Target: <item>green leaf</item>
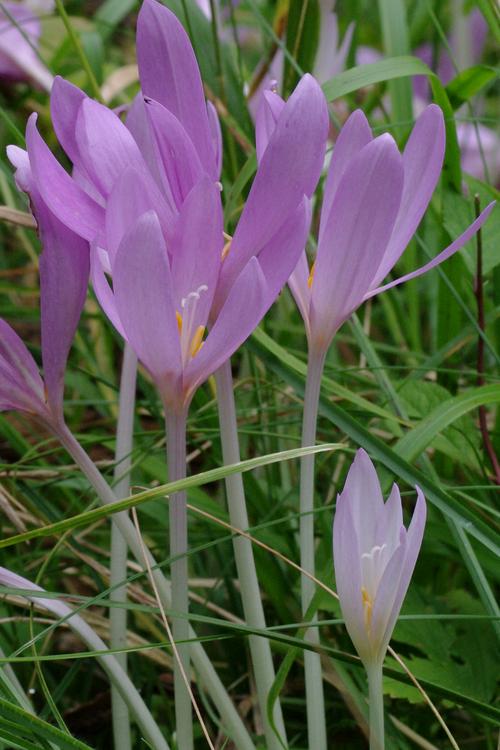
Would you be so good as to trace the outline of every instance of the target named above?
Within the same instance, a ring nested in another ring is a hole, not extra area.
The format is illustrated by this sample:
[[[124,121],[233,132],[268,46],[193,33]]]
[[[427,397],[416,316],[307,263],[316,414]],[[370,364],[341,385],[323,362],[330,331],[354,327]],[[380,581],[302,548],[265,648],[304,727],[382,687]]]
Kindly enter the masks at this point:
[[[437,435],[458,419],[472,410],[481,406],[500,402],[500,389],[497,384],[483,386],[448,399],[428,414],[418,425],[409,431],[398,441],[394,447],[399,456],[409,462],[414,461],[432,442]],[[421,388],[422,384],[417,387]]]
[[[378,460],[399,478],[412,486],[418,485],[424,493],[428,501],[434,505],[446,516],[462,527],[466,527],[468,533],[479,541],[495,554],[500,554],[498,535],[495,530],[472,510],[465,506],[430,479],[428,475],[423,473],[399,456],[399,454],[337,404],[331,402],[321,396],[319,410],[321,414],[349,437],[357,445],[364,447],[373,459]],[[296,368],[292,369],[286,360],[282,360],[273,340],[268,347],[264,340],[253,335],[247,344],[265,363],[272,370],[295,388],[298,393],[303,395],[305,378],[299,375]]]
[[[302,71],[307,72],[313,72],[315,58],[319,39],[320,19],[318,0],[290,0],[288,18],[286,38],[286,47]],[[298,74],[295,66],[291,66],[286,57],[285,62],[284,89],[286,93],[292,90],[298,81]]]
[[[92,750],[88,745],[76,739],[19,707],[5,700],[0,698],[0,714],[3,720],[7,720],[13,723],[26,735],[26,739],[36,738],[48,740],[61,750]]]
[[[388,57],[394,57],[400,55],[406,55],[410,53],[410,47],[405,4],[404,0],[379,0],[378,4],[382,30],[383,46]],[[411,82],[403,79],[391,80],[388,87],[391,99],[391,110],[393,119],[398,123],[397,130],[401,136],[408,127],[403,124],[411,122],[413,117],[412,106],[412,95]]]
[[[491,81],[497,78],[497,72],[491,67],[484,65],[475,65],[461,72],[447,84],[446,91],[452,106],[454,110],[458,109],[462,104],[469,100],[474,96]]]
[[[89,524],[118,512],[138,506],[155,498],[191,488],[222,479],[232,474],[241,473],[263,466],[281,461],[295,459],[305,455],[344,449],[343,445],[329,443],[322,445],[288,450],[242,461],[237,464],[229,465],[214,469],[142,492],[135,495],[74,516],[44,527],[33,529],[24,533],[0,540],[0,548],[15,545],[29,539],[54,535],[67,530],[76,528]]]

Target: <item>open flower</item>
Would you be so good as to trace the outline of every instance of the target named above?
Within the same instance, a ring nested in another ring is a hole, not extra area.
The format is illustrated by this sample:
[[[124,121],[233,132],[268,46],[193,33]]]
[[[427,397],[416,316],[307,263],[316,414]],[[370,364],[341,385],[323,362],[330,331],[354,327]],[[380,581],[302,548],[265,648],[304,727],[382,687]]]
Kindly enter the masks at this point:
[[[404,251],[422,219],[440,175],[445,147],[445,133],[442,111],[435,105],[430,105],[418,119],[402,155],[390,134],[373,138],[367,119],[361,110],[355,111],[347,120],[336,142],[325,185],[316,257],[310,268],[304,252],[289,282],[290,287],[305,323],[310,348],[325,353],[337,330],[364,301],[403,282],[421,275],[444,261],[464,245],[482,225],[493,208],[494,202],[450,245],[424,266],[391,282],[381,285]]]
[[[58,139],[74,165],[71,176],[62,168],[38,133],[35,114],[27,121],[27,153],[11,146],[7,154],[17,168],[17,180],[30,195],[35,191],[61,224],[91,243],[91,277],[98,300],[118,331],[129,341],[161,390],[165,403],[178,409],[186,406],[196,386],[228,358],[253,330],[286,282],[305,246],[310,220],[308,200],[316,187],[323,163],[328,126],[327,104],[318,83],[309,75],[303,77],[277,117],[232,240],[224,245],[219,178],[221,157],[220,134],[214,112],[206,105],[199,70],[188,38],[177,18],[156,0],[144,0],[138,22],[137,44],[142,93],[135,101],[124,124],[116,114],[61,78],[56,78],[51,98],[52,119]]]
[[[426,517],[426,504],[422,491],[416,486],[417,502],[408,530],[404,526],[399,488],[394,484],[388,500],[384,503],[378,478],[371,460],[363,449],[359,449],[348,473],[343,492],[338,495],[333,526],[333,551],[337,590],[347,630],[360,657],[366,668],[382,662],[413,572],[422,541]]]

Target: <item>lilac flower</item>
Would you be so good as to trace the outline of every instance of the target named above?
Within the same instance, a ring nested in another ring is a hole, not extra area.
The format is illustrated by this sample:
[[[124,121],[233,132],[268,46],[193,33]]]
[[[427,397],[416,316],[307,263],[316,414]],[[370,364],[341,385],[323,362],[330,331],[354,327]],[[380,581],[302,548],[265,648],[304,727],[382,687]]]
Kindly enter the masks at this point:
[[[5,321],[0,321],[0,410],[16,409],[36,416],[49,425],[60,425],[63,417],[64,372],[69,351],[85,300],[89,275],[89,249],[87,243],[62,224],[46,206],[31,179],[29,165],[24,151],[12,145],[9,149],[9,157],[17,166],[17,180],[19,187],[29,193],[37,220],[42,249],[39,266],[40,282],[42,358],[44,373],[44,382],[40,376],[36,363],[23,342]]]
[[[359,449],[348,473],[343,492],[338,495],[333,527],[333,547],[335,572],[338,596],[348,632],[365,667],[382,662],[413,572],[422,541],[426,517],[426,505],[423,493],[417,486],[417,501],[411,522],[407,530],[404,526],[399,488],[394,484],[388,500],[384,503],[378,478],[372,462],[364,450]]]
[[[56,135],[75,166],[72,177],[61,168],[37,132],[35,114],[27,125],[27,152],[22,163],[27,179],[62,223],[91,243],[91,278],[99,301],[116,328],[130,343],[155,380],[168,407],[184,410],[197,386],[235,351],[260,321],[292,271],[305,244],[310,218],[307,200],[314,192],[323,161],[328,126],[327,105],[320,88],[311,76],[304,76],[278,116],[232,241],[223,246],[222,211],[218,183],[220,161],[203,94],[200,76],[189,40],[175,16],[154,0],[145,0],[138,20],[138,52],[142,86],[149,98],[135,101],[125,126],[114,113],[62,79],[56,79],[50,101]],[[165,76],[157,70],[163,63]],[[21,163],[17,152],[16,167]]]
[[[42,10],[50,12],[53,6],[52,2],[41,5],[26,1],[21,3],[3,2],[0,11],[0,79],[15,81],[31,80],[50,92],[53,79],[52,75],[41,61],[38,53],[39,39],[41,31],[39,19],[33,11]]]
[[[365,116],[360,110],[354,112],[346,122],[336,142],[325,185],[316,258],[310,269],[304,252],[291,278],[289,284],[305,323],[310,348],[325,353],[337,330],[363,302],[381,292],[424,273],[443,262],[467,242],[484,222],[493,208],[493,203],[449,246],[428,263],[413,272],[381,286],[382,282],[398,260],[420,223],[438,180],[442,165],[445,145],[444,124],[441,109],[431,104],[417,120],[402,156],[391,136],[386,134],[374,139]]]

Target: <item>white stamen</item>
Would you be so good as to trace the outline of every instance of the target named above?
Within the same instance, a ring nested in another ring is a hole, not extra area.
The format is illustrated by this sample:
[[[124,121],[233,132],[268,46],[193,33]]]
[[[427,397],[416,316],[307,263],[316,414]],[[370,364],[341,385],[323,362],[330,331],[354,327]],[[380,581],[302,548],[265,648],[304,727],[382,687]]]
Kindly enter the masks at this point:
[[[202,293],[208,291],[208,285],[202,284],[196,290],[191,292],[185,297],[181,299],[182,318],[182,326],[180,332],[181,353],[183,364],[187,362],[192,355],[191,349],[192,349],[193,338],[201,323],[196,318],[196,312],[200,298]]]

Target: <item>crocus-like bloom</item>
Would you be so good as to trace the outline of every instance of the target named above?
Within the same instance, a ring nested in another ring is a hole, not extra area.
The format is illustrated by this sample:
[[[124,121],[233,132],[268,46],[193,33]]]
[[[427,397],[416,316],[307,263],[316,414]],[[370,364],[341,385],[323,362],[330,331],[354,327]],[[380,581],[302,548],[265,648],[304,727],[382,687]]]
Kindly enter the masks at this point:
[[[442,165],[445,146],[445,134],[442,111],[435,105],[430,105],[418,119],[402,155],[389,133],[373,138],[367,119],[360,109],[348,118],[335,144],[325,185],[316,258],[311,268],[304,252],[290,280],[289,284],[305,323],[310,348],[324,353],[337,330],[364,301],[383,291],[426,272],[448,258],[468,241],[487,218],[493,207],[493,203],[448,247],[421,268],[400,278],[380,286],[384,279],[397,262],[420,223],[438,180]]]
[[[54,3],[50,2],[41,5],[26,1],[21,3],[3,2],[0,11],[0,78],[9,81],[20,81],[31,80],[50,91],[53,79],[52,75],[40,59],[38,52],[39,39],[41,31],[39,17],[32,11],[40,11],[51,12]]]
[[[408,530],[403,524],[402,504],[399,489],[394,483],[389,499],[384,503],[378,478],[373,464],[365,451],[359,449],[348,473],[343,492],[338,495],[333,526],[333,552],[337,591],[347,630],[360,657],[366,667],[382,662],[413,573],[423,537],[426,517],[426,504],[422,491],[416,486],[417,502]]]
[[[145,0],[139,16],[137,41],[140,76],[145,99],[137,98],[124,125],[117,115],[64,80],[55,80],[51,100],[53,123],[59,139],[74,166],[72,177],[61,168],[37,132],[35,114],[29,120],[26,134],[28,153],[9,148],[9,157],[18,169],[29,174],[29,180],[61,223],[91,243],[91,277],[99,302],[119,332],[128,340],[153,377],[169,407],[183,410],[197,385],[229,357],[257,325],[294,268],[306,240],[310,217],[308,201],[316,186],[322,166],[328,127],[327,105],[317,81],[305,75],[277,117],[231,243],[224,245],[220,191],[220,133],[205,101],[198,67],[188,38],[176,17],[156,0]],[[207,325],[211,331],[204,342]]]
[[[17,160],[18,168],[16,177],[19,187],[29,193],[38,225],[38,230],[42,245],[39,267],[40,276],[41,330],[44,382],[40,376],[36,363],[25,345],[9,325],[0,318],[0,410],[15,409],[37,417],[49,426],[56,427],[63,422],[63,409],[64,372],[69,351],[85,300],[89,275],[89,249],[87,243],[62,224],[46,206],[36,188],[31,181],[31,174],[25,152],[15,147],[10,147],[12,159]]]

